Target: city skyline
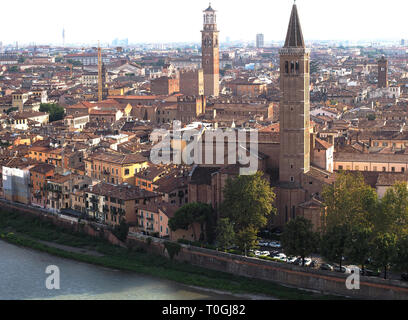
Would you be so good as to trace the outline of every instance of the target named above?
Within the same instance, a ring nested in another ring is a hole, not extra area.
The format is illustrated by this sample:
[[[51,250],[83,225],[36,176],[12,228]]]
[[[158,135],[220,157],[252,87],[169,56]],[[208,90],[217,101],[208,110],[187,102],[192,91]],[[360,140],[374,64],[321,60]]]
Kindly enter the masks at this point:
[[[28,21],[34,17],[40,18],[27,29],[19,27],[12,16],[5,16],[0,22],[0,30],[9,30],[12,24],[13,30],[0,34],[0,40],[4,45],[18,43],[22,45],[31,43],[42,44],[62,44],[62,30],[65,29],[65,44],[94,43],[99,40],[103,43],[111,43],[115,38],[123,39],[128,38],[130,43],[199,43],[202,24],[202,11],[208,7],[208,1],[193,1],[179,0],[170,3],[154,0],[147,3],[136,3],[129,1],[122,1],[116,6],[107,8],[108,1],[104,1],[97,7],[94,2],[88,1],[84,3],[77,0],[73,0],[70,7],[65,8],[63,17],[57,14],[54,4],[49,0],[41,0],[34,3],[22,1],[26,10],[21,12],[21,21]],[[404,30],[404,10],[395,10],[395,8],[408,8],[406,2],[399,0],[389,0],[386,7],[377,2],[345,0],[335,8],[336,17],[333,17],[333,6],[325,0],[304,0],[297,1],[307,41],[348,40],[352,42],[360,40],[397,40],[405,37]],[[232,41],[255,41],[256,34],[264,33],[266,43],[283,41],[282,36],[287,26],[286,20],[294,1],[282,0],[275,2],[256,0],[249,3],[243,0],[234,1],[234,6],[230,1],[212,0],[212,7],[217,11],[221,43],[228,38]],[[5,11],[13,9],[6,2]],[[345,25],[344,21],[355,21]],[[181,18],[173,19],[177,14]]]

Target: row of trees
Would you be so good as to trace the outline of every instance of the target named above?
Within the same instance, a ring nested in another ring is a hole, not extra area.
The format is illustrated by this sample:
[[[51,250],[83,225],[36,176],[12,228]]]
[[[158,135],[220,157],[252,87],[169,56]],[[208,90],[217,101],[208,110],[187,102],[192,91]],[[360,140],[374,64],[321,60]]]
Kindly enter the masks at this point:
[[[366,184],[362,175],[344,172],[339,174],[334,184],[325,187],[322,194],[327,211],[322,222],[323,228],[315,233],[309,220],[299,217],[291,221],[286,226],[282,238],[282,244],[287,254],[300,256],[304,258],[314,252],[319,251],[329,261],[342,264],[343,259],[350,263],[361,265],[363,270],[367,263],[383,269],[385,279],[388,271],[392,265],[397,271],[408,271],[408,187],[406,183],[400,181],[387,190],[383,197],[379,199],[375,189]]]

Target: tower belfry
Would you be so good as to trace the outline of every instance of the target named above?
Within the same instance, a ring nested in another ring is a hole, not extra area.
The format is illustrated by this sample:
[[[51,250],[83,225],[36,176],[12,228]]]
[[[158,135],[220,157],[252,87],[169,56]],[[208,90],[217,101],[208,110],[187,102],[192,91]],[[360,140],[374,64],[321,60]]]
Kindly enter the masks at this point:
[[[280,158],[279,171],[281,183],[288,184],[293,187],[301,185],[301,175],[310,170],[310,94],[309,90],[310,82],[309,66],[310,60],[310,50],[306,49],[296,4],[294,4],[292,10],[284,47],[279,51],[280,57],[280,87],[281,91],[280,112]]]
[[[105,90],[106,84],[106,70],[103,62],[102,55],[102,50],[98,42],[98,101],[103,101],[106,97],[106,88]]]
[[[219,32],[217,28],[216,11],[212,8],[210,3],[208,8],[204,12],[204,23],[202,33],[202,65],[204,76],[204,96],[219,96]]]

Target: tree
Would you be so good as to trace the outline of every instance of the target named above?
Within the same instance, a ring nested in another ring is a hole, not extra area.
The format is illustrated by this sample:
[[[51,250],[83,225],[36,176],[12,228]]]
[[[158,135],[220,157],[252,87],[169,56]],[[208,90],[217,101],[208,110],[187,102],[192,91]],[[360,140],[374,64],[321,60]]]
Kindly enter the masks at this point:
[[[18,109],[18,107],[12,107],[8,109],[4,112],[7,114],[7,115],[14,111],[17,111]]]
[[[213,210],[211,206],[207,204],[201,203],[188,203],[180,208],[176,211],[174,217],[170,218],[168,223],[171,230],[174,231],[180,229],[187,230],[192,226],[195,242],[197,239],[196,231],[194,227],[194,223],[200,224],[201,230],[201,234],[203,237],[205,233],[209,233],[204,231],[206,223],[212,219],[213,214]]]
[[[397,182],[396,184],[387,190],[380,202],[380,210],[377,211],[374,223],[376,232],[379,233],[394,233],[398,238],[402,238],[408,234],[408,187],[406,182]]]
[[[113,230],[113,233],[119,240],[124,241],[126,240],[128,233],[129,229],[129,225],[127,224],[125,219],[124,218],[120,220],[120,224],[115,226]]]
[[[15,66],[11,66],[9,69],[8,67],[8,71],[12,73],[18,72],[20,70],[19,67]]]
[[[235,233],[243,230],[249,226],[251,226],[258,230],[266,225],[269,217],[271,213],[276,214],[276,208],[272,207],[276,197],[268,181],[263,178],[261,172],[258,172],[253,175],[246,175],[238,176],[233,179],[228,178],[224,191],[224,201],[221,206],[221,213],[222,217],[227,217],[234,225]]]
[[[21,55],[18,59],[18,63],[24,63],[25,62],[25,58],[22,56]]]
[[[257,247],[257,236],[258,230],[255,226],[250,225],[240,230],[236,235],[236,243],[239,248],[246,254],[247,251],[253,249]]]
[[[234,244],[235,236],[234,228],[232,223],[230,222],[229,218],[223,218],[219,219],[218,224],[216,230],[216,238],[218,245],[224,249],[225,249]]]
[[[408,272],[408,236],[404,236],[403,238],[398,239],[396,246],[396,248],[395,255],[393,260],[395,267],[399,270],[404,272]]]
[[[366,227],[371,227],[374,215],[378,208],[378,197],[375,190],[364,182],[364,179],[360,172],[357,174],[345,172],[341,172],[337,176],[334,184],[326,186],[323,189],[322,195],[327,209],[327,214],[325,218],[326,222],[326,228],[329,229],[333,227],[342,225],[351,226],[360,225]]]
[[[363,272],[365,263],[370,256],[370,247],[373,234],[371,228],[367,228],[356,225],[358,226],[352,226],[351,231],[348,235],[346,242],[346,247],[345,254],[349,260],[356,264],[360,264],[362,267]]]
[[[58,120],[62,120],[64,116],[65,110],[65,109],[57,104],[51,103],[42,103],[40,106],[40,111],[49,113],[49,118],[50,122],[56,121]]]
[[[395,234],[389,233],[381,233],[377,234],[373,242],[372,249],[372,257],[375,264],[380,267],[383,267],[384,271],[384,280],[387,276],[387,270],[389,269],[391,262],[395,260],[397,251],[397,238]]]
[[[338,225],[340,226],[335,226],[330,228],[322,237],[321,242],[321,252],[324,257],[331,262],[338,261],[341,268],[343,258],[345,254],[346,244],[347,239],[348,235],[348,227],[343,225]]]
[[[285,227],[281,238],[281,242],[286,254],[293,256],[300,256],[302,259],[302,266],[304,266],[304,262],[305,258],[312,253],[315,248],[316,240],[316,235],[313,231],[313,226],[310,220],[303,217],[297,217],[287,223]]]
[[[376,120],[376,115],[374,114],[369,114],[367,117],[367,118],[369,121],[373,121]]]
[[[69,59],[68,58],[67,63],[74,65],[72,66],[82,66],[82,63],[80,61],[76,60]]]

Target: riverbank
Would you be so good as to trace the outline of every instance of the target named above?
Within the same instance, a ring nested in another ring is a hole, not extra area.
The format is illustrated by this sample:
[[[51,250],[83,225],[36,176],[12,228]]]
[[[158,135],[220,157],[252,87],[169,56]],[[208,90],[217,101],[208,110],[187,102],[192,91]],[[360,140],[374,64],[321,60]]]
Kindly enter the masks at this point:
[[[107,241],[54,226],[51,223],[25,213],[2,211],[0,215],[0,235],[3,240],[16,245],[27,247],[61,257],[120,270],[131,271],[173,281],[194,287],[206,288],[240,295],[254,295],[259,298],[259,295],[280,299],[339,299],[339,297],[322,295],[282,286],[270,282],[236,276],[231,274],[214,271],[174,261],[158,256],[146,253],[139,248],[127,249],[111,245]],[[85,254],[77,251],[65,251],[62,246],[50,246],[45,242],[50,242],[65,246],[94,251],[100,255]]]

